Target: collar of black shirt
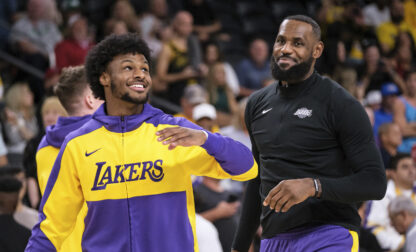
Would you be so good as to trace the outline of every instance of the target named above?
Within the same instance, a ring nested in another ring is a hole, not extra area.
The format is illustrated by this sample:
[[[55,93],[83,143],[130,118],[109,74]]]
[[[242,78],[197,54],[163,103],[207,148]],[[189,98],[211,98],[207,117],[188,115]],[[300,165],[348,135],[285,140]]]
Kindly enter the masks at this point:
[[[316,82],[318,75],[316,71],[314,73],[305,80],[301,81],[302,82],[291,83],[287,85],[283,85],[281,81],[278,81],[277,90],[276,90],[281,96],[291,98],[295,97],[299,95],[307,90]]]

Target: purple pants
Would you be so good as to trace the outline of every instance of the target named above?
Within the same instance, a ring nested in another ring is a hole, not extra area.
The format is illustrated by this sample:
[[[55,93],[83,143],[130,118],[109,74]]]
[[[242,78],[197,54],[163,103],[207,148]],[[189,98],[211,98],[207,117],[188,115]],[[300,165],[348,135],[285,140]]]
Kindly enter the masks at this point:
[[[298,252],[296,251],[303,252],[315,251],[324,252],[343,252],[345,251],[358,252],[358,235],[355,231],[351,231],[343,227],[334,225],[324,225],[320,226],[302,228],[286,233],[279,234],[271,238],[261,240],[260,252]]]

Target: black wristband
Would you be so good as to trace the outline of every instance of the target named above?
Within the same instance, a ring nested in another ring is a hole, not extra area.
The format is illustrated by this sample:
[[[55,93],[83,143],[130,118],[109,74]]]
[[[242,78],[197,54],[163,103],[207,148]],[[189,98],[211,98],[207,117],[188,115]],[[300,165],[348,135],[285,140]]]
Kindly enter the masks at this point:
[[[317,198],[319,193],[319,187],[317,179],[314,178],[313,180],[315,188],[315,193],[314,197]]]

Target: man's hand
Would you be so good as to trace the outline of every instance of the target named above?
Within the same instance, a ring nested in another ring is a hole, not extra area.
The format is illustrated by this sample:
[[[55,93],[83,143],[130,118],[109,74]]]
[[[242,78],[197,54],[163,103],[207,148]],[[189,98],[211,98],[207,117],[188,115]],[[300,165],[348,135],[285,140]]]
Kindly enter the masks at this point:
[[[165,145],[169,145],[169,150],[173,149],[177,146],[182,146],[186,147],[193,146],[200,146],[204,144],[207,139],[207,136],[205,132],[201,130],[197,130],[189,128],[183,127],[173,127],[171,128],[166,128],[155,133],[159,136],[157,140]]]
[[[283,180],[269,192],[263,203],[264,206],[269,206],[273,210],[277,212],[286,212],[294,205],[302,202],[306,200],[306,199],[315,195],[315,188],[314,183],[312,178],[304,178],[302,179]]]
[[[219,219],[223,218],[227,218],[233,216],[237,211],[240,205],[240,202],[238,201],[230,203],[223,201],[221,201],[216,207],[217,212],[218,216]]]

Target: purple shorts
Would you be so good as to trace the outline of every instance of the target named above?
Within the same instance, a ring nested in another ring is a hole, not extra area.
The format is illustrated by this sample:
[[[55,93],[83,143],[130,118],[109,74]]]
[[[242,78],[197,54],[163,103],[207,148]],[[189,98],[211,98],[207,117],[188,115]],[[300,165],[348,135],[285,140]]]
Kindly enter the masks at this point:
[[[287,233],[279,234],[271,238],[261,240],[260,252],[271,252],[280,251],[294,252],[301,251],[299,252],[320,251],[320,252],[345,251],[358,252],[359,245],[358,242],[358,236],[357,232],[349,230],[343,227],[335,225],[322,225],[313,227],[300,228]]]

